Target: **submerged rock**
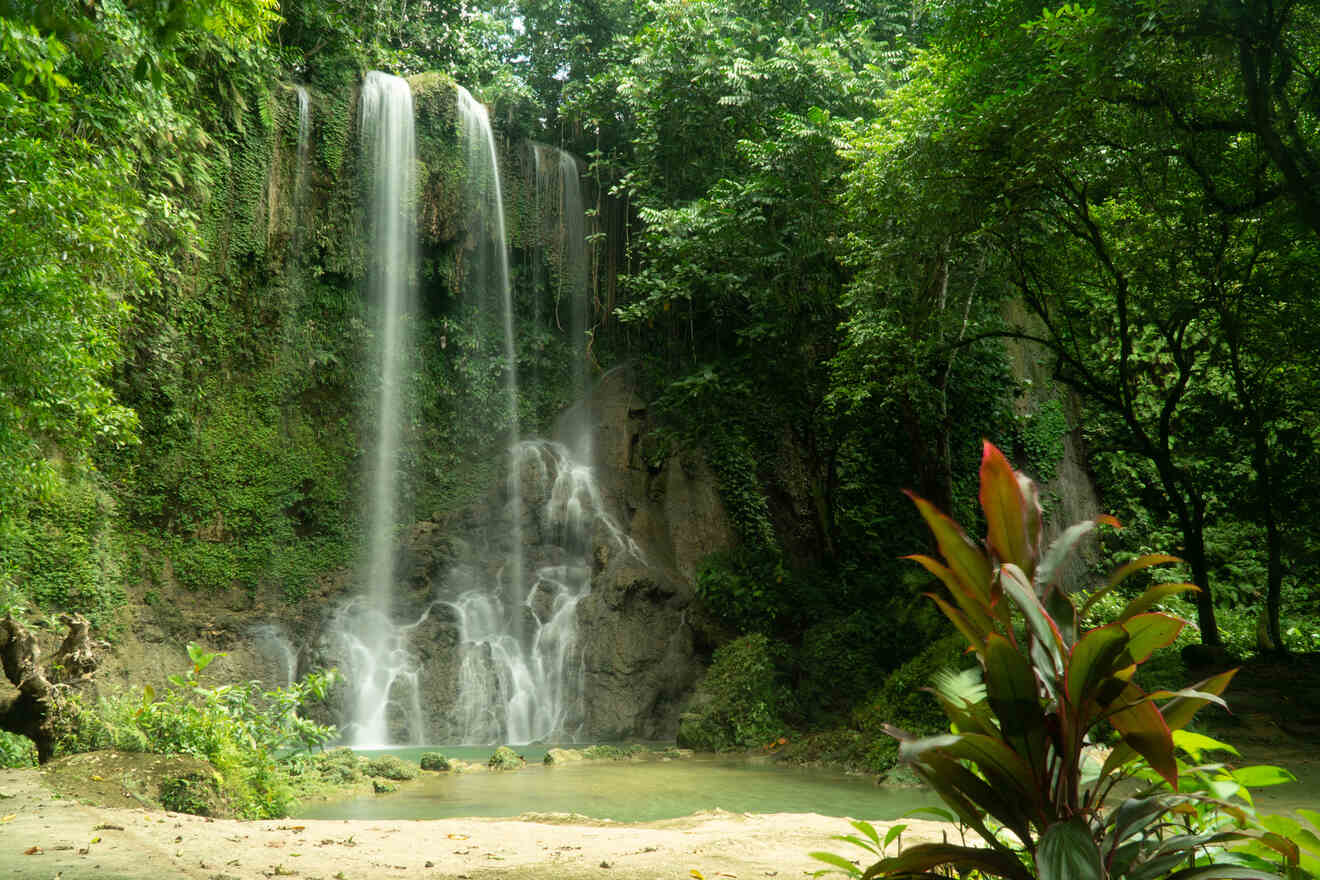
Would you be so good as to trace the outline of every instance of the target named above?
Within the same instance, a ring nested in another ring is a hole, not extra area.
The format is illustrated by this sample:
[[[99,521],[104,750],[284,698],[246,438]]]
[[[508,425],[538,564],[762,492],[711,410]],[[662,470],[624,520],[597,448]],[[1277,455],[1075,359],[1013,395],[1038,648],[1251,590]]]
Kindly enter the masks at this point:
[[[572,749],[550,748],[543,759],[543,764],[548,766],[559,765],[582,761],[584,757],[582,752],[578,750]]]

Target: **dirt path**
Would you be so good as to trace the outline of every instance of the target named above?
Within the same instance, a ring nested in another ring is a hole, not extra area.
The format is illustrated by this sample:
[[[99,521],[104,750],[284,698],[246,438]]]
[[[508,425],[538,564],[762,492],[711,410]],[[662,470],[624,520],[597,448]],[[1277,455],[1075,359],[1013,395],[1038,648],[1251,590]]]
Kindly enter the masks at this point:
[[[578,817],[528,815],[517,819],[462,819],[423,821],[284,820],[252,822],[220,820],[134,808],[93,807],[56,795],[44,787],[36,770],[0,770],[0,876],[36,880],[155,880],[168,877],[201,880],[251,880],[281,876],[326,880],[374,880],[378,878],[574,880],[684,880],[695,869],[708,879],[801,878],[823,866],[807,857],[808,851],[822,849],[842,853],[852,848],[828,838],[851,830],[844,820],[812,814],[757,814],[703,813],[681,819],[635,824],[604,822]],[[910,821],[905,844],[924,837],[939,839],[939,825]]]

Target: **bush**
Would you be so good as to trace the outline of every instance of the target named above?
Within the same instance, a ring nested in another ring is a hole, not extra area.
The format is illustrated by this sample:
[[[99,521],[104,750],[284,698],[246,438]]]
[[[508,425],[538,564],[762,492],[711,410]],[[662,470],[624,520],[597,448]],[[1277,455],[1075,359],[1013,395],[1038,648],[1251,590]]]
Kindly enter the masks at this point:
[[[443,754],[436,752],[427,752],[420,755],[419,765],[421,770],[432,771],[449,771],[451,768],[451,763]]]
[[[631,760],[635,756],[646,754],[646,748],[640,745],[617,746],[607,745],[592,745],[583,750],[582,755],[585,760],[600,760],[623,761]]]
[[[1035,878],[1275,877],[1280,857],[1296,865],[1297,845],[1252,825],[1242,806],[1252,804],[1245,784],[1273,784],[1294,778],[1278,768],[1227,769],[1202,761],[1203,752],[1232,748],[1184,729],[1202,706],[1217,702],[1236,669],[1209,678],[1184,691],[1148,693],[1132,680],[1135,669],[1178,637],[1186,621],[1152,609],[1168,597],[1197,589],[1189,584],[1160,584],[1128,602],[1113,623],[1085,629],[1087,608],[1137,570],[1172,561],[1172,557],[1152,554],[1127,564],[1078,606],[1061,585],[1063,565],[1082,539],[1100,524],[1118,525],[1110,516],[1073,525],[1047,548],[1036,485],[1014,470],[999,450],[984,443],[980,496],[989,535],[976,543],[952,519],[913,496],[944,557],[913,556],[948,589],[935,600],[974,651],[979,664],[966,672],[935,675],[932,688],[952,732],[924,737],[891,725],[885,729],[899,742],[899,755],[952,808],[948,815],[976,833],[983,846],[922,843],[879,861],[864,873],[867,878],[978,874],[1020,880]],[[1105,725],[1112,731],[1111,748],[1094,761],[1095,737]],[[1260,853],[1222,855],[1208,848],[1229,845],[1260,845]],[[843,859],[824,859],[856,877],[863,874]],[[864,847],[881,856],[884,845]]]
[[[488,762],[489,768],[497,770],[515,770],[525,766],[526,761],[511,748],[507,746],[499,746],[491,756]]]
[[[219,785],[214,777],[208,778],[200,773],[190,773],[182,776],[165,779],[160,783],[158,795],[162,806],[167,810],[203,816],[215,815],[221,799]]]
[[[37,765],[37,755],[35,744],[28,738],[8,731],[0,730],[0,767],[9,768],[29,767]]]
[[[679,746],[711,751],[722,751],[763,745],[777,738],[789,728],[783,717],[793,713],[792,695],[782,678],[784,647],[760,634],[751,634],[727,643],[715,651],[710,669],[698,688],[690,711],[681,718],[678,739]]]
[[[207,687],[199,679],[204,669],[222,654],[210,654],[190,643],[187,650],[194,665],[183,675],[171,675],[168,689],[160,696],[148,685],[139,698],[121,694],[89,707],[76,698],[65,703],[57,721],[61,732],[56,751],[65,754],[107,748],[158,754],[186,754],[208,761],[219,775],[219,791],[238,815],[247,818],[273,818],[286,815],[293,802],[287,759],[278,761],[275,756],[288,748],[320,746],[334,736],[335,729],[298,716],[300,707],[324,698],[336,679],[335,672],[316,672],[292,686],[263,692],[257,682]],[[182,803],[193,803],[188,784],[161,793]]]
[[[364,769],[367,776],[382,778],[397,781],[406,781],[416,778],[419,770],[411,764],[393,755],[385,755],[378,758],[368,761]]]

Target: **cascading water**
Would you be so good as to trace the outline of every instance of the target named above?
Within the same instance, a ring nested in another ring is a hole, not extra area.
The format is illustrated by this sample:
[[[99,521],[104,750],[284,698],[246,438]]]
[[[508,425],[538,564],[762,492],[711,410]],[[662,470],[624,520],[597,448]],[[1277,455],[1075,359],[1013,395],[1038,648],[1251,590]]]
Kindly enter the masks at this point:
[[[567,329],[573,346],[575,365],[573,379],[575,400],[584,401],[589,389],[589,363],[587,344],[589,328],[590,293],[585,209],[578,161],[571,153],[545,144],[536,144],[532,146],[536,197],[538,213],[543,215],[541,235],[546,240],[550,258],[557,271],[553,291],[553,315],[556,326]],[[573,408],[558,427],[578,461],[591,462],[593,456],[591,427],[586,420],[586,408],[580,405]]]
[[[585,718],[583,657],[578,637],[577,605],[591,590],[591,552],[594,542],[604,540],[641,559],[640,551],[609,516],[590,468],[576,462],[566,445],[532,439],[518,444],[513,451],[513,467],[521,473],[529,508],[529,522],[535,546],[554,548],[541,559],[530,582],[517,593],[507,589],[468,589],[450,603],[457,617],[463,653],[456,710],[458,739],[467,743],[573,741],[580,736]]]
[[[473,281],[483,310],[501,309],[506,357],[506,389],[512,446],[504,516],[507,550],[502,567],[485,583],[474,583],[449,602],[457,620],[462,654],[453,738],[466,743],[525,743],[544,740],[573,740],[580,734],[585,717],[582,658],[577,629],[577,604],[591,588],[591,550],[594,537],[602,533],[626,550],[636,551],[607,514],[589,467],[578,462],[589,459],[588,440],[574,440],[575,449],[542,441],[519,441],[518,432],[516,358],[502,195],[494,140],[485,109],[460,87],[458,94],[460,126],[468,163],[468,205],[483,216],[469,218],[469,230],[474,230]],[[579,341],[585,339],[585,304],[578,315],[577,276],[585,277],[583,213],[576,160],[560,152],[555,173],[562,179],[560,235],[565,251],[559,260],[561,281],[574,289],[571,331]],[[577,391],[585,391],[585,365]],[[524,554],[540,553],[530,566]]]
[[[295,180],[295,197],[298,203],[302,202],[306,184],[305,175],[310,146],[310,98],[307,89],[300,85],[294,85],[297,98],[297,116],[298,120]]]
[[[252,626],[248,632],[248,639],[258,654],[262,656],[270,666],[279,671],[278,685],[285,688],[297,681],[298,661],[297,651],[285,628],[276,623],[264,623]]]
[[[414,138],[412,96],[406,80],[373,71],[364,79],[360,102],[360,130],[371,170],[369,298],[375,313],[372,359],[379,369],[374,418],[377,432],[370,476],[367,558],[364,593],[339,611],[332,626],[342,645],[355,689],[350,726],[354,746],[384,745],[393,739],[390,728],[391,707],[406,718],[407,736],[417,743],[425,739],[417,689],[418,666],[409,649],[406,627],[396,626],[391,612],[394,582],[394,529],[400,517],[397,478],[402,426],[404,422],[403,375],[409,352],[408,316],[413,307],[415,259],[414,184]]]

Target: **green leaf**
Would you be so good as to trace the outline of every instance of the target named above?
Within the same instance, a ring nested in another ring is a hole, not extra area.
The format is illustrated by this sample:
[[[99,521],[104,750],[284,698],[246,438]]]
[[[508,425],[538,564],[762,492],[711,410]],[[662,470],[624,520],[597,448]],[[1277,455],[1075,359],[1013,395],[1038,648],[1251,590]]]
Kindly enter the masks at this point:
[[[977,647],[984,642],[984,636],[994,629],[992,617],[988,607],[989,597],[988,591],[978,592],[969,588],[953,571],[932,558],[922,555],[904,557],[919,563],[943,582],[978,637],[970,640]]]
[[[827,864],[851,877],[860,877],[862,872],[855,864],[841,856],[827,852],[811,852],[807,854],[812,858]],[[829,869],[813,872],[812,876],[821,876],[830,873]]]
[[[1120,584],[1133,573],[1151,566],[1162,564],[1182,562],[1180,558],[1165,554],[1148,554],[1125,564],[1113,572],[1105,585],[1088,596],[1080,611],[1084,616],[1097,601]]]
[[[894,874],[899,875],[918,873],[945,866],[950,866],[960,870],[978,870],[990,875],[1008,880],[1033,880],[1029,871],[1014,855],[996,850],[939,843],[925,843],[910,848],[897,856],[884,859],[872,866],[863,876],[868,879]]]
[[[1002,636],[996,633],[989,636],[987,642],[985,673],[988,699],[1000,723],[1004,739],[1027,763],[1037,786],[1045,779],[1046,739],[1045,722],[1034,674],[1028,661]]]
[[[1146,759],[1150,766],[1176,791],[1178,787],[1178,775],[1170,729],[1159,709],[1147,699],[1145,692],[1133,684],[1129,684],[1111,709],[1117,708],[1109,717],[1110,724],[1122,734],[1122,742]]]
[[[860,820],[850,820],[850,824],[859,832],[867,837],[878,850],[882,846],[878,832],[875,829],[870,823]]]
[[[985,638],[989,633],[978,628],[969,618],[938,595],[929,593],[925,595],[933,601],[966,639],[971,647],[979,653],[984,651]]]
[[[1050,616],[1038,599],[1024,571],[1012,563],[1004,563],[1000,569],[1000,582],[1005,592],[1021,610],[1033,635],[1040,644],[1046,648],[1053,665],[1052,669],[1040,671],[1056,676],[1062,672],[1062,652],[1064,648],[1062,637]]]
[[[1165,880],[1280,880],[1280,875],[1276,873],[1242,866],[1226,865],[1211,865],[1187,869],[1168,876]]]
[[[950,569],[971,595],[975,596],[987,607],[990,602],[990,588],[992,573],[990,561],[978,546],[971,541],[959,525],[928,502],[911,492],[905,494],[913,501],[935,537],[940,552]]]
[[[1112,675],[1114,664],[1127,646],[1128,633],[1119,624],[1110,624],[1090,631],[1081,638],[1070,655],[1065,682],[1065,689],[1068,701],[1075,714],[1080,714],[1087,701],[1097,701],[1096,689],[1100,682]]]
[[[1171,730],[1183,729],[1204,705],[1211,702],[1211,698],[1222,694],[1238,670],[1232,669],[1206,679],[1192,686],[1191,690],[1202,693],[1207,696],[1189,697],[1180,697],[1165,705],[1162,710],[1166,722]]]
[[[1047,588],[1058,586],[1054,580],[1063,572],[1063,564],[1071,555],[1080,541],[1092,532],[1097,526],[1096,520],[1086,520],[1070,526],[1052,542],[1043,555],[1036,571],[1034,578],[1038,593],[1043,594]]]
[[[1172,735],[1175,746],[1188,753],[1195,761],[1199,762],[1203,753],[1209,751],[1226,751],[1234,755],[1241,754],[1231,745],[1195,731],[1173,730]],[[1161,692],[1155,692],[1151,697],[1158,697]]]
[[[1249,788],[1268,787],[1297,781],[1296,776],[1286,769],[1270,765],[1254,765],[1233,770],[1229,773],[1235,781]]]
[[[1162,613],[1154,612],[1137,615],[1120,623],[1129,635],[1128,650],[1133,663],[1142,664],[1155,651],[1172,643],[1186,624],[1183,620]]]
[[[1013,563],[1030,577],[1034,572],[1036,560],[1033,555],[1028,532],[1028,511],[1015,471],[1001,452],[988,441],[984,441],[982,462],[980,468],[980,501],[987,523],[987,540],[1001,563]]]
[[[1147,610],[1170,596],[1193,591],[1199,592],[1200,588],[1193,584],[1187,583],[1169,583],[1153,587],[1129,602],[1117,618],[1117,622],[1123,622]]]
[[[1039,880],[1101,880],[1104,876],[1100,851],[1091,835],[1088,823],[1084,817],[1077,816],[1065,822],[1057,822],[1049,826],[1041,838],[1035,857]]]

